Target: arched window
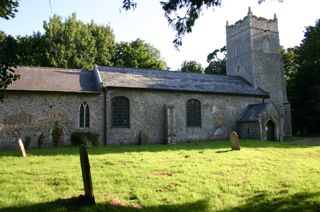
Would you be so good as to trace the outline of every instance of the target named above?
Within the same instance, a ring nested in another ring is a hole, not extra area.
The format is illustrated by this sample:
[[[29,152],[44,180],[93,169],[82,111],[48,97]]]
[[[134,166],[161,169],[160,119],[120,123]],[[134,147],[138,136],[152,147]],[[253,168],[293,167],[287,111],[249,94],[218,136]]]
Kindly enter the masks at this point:
[[[241,42],[237,41],[235,47],[235,56],[239,56],[240,52],[240,43]]]
[[[126,97],[118,96],[119,97],[114,97],[111,102],[112,102],[112,127],[124,127],[128,128],[130,127],[129,122],[129,101]]]
[[[270,53],[270,44],[268,39],[264,39],[263,44],[263,52],[266,53]]]
[[[81,128],[90,127],[90,110],[88,105],[85,101],[84,103],[80,105],[80,109],[79,126]]]
[[[200,101],[199,101],[195,99],[191,99],[189,100],[188,100],[186,105],[187,117],[187,126],[190,127],[201,127],[201,105]]]

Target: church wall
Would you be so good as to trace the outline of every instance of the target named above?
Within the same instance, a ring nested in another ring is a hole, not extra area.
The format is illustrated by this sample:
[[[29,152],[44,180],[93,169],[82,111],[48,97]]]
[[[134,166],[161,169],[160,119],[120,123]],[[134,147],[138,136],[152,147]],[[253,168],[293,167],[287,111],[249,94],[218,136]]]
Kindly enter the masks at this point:
[[[19,134],[23,140],[28,135],[31,139],[30,147],[37,147],[37,141],[38,137],[42,132],[45,136],[45,142],[43,147],[52,146],[52,139],[50,133],[55,121],[62,127],[65,134],[64,137],[64,145],[70,145],[70,134],[75,131],[88,131],[99,134],[100,143],[102,143],[103,135],[103,108],[103,95],[97,94],[69,93],[30,92],[18,92],[8,91],[3,103],[0,103],[0,129],[0,149],[9,149],[16,148],[17,145],[13,136]],[[85,102],[88,104],[90,109],[90,127],[85,129],[79,129],[79,111],[80,105]],[[16,127],[12,126],[17,123]]]
[[[263,99],[255,97],[240,96],[222,95],[174,92],[137,90],[119,89],[107,89],[107,144],[137,144],[139,133],[142,132],[147,135],[149,143],[154,144],[165,143],[165,134],[164,117],[165,113],[164,106],[175,106],[176,134],[176,139],[177,143],[195,140],[224,139],[228,137],[230,131],[236,129],[236,124],[247,105],[252,104],[261,103]],[[129,99],[130,103],[130,128],[116,128],[111,126],[112,116],[111,104],[111,99],[117,96],[123,96]],[[186,127],[186,102],[190,99],[198,99],[201,103],[201,127]]]

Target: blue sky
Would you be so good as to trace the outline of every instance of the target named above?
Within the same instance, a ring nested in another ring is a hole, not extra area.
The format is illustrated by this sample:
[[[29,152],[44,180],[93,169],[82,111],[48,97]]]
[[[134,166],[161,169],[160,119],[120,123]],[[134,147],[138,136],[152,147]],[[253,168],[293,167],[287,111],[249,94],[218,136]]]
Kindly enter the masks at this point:
[[[88,23],[92,20],[99,24],[110,25],[114,32],[117,41],[130,41],[140,38],[148,42],[161,51],[162,58],[166,61],[169,67],[174,70],[180,67],[181,63],[185,60],[195,60],[201,63],[204,67],[207,65],[206,60],[207,55],[214,50],[225,45],[225,25],[227,20],[232,24],[246,15],[250,5],[254,15],[272,19],[275,12],[279,20],[280,43],[286,47],[292,47],[300,44],[304,34],[303,33],[306,26],[314,25],[316,20],[320,18],[319,10],[320,6],[320,0],[284,0],[283,4],[275,0],[268,0],[264,3],[259,5],[256,0],[223,0],[223,4],[221,8],[203,10],[203,14],[197,22],[192,33],[186,36],[183,41],[183,45],[179,51],[175,50],[172,41],[174,39],[175,33],[167,23],[160,5],[159,0],[137,0],[138,6],[136,10],[127,12],[121,10],[122,0],[51,0],[51,8],[48,0],[21,0],[19,10],[15,19],[7,20],[0,20],[0,29],[7,34],[16,35],[28,35],[38,31],[43,32],[43,21],[48,20],[54,13],[66,18],[76,11],[78,19]]]

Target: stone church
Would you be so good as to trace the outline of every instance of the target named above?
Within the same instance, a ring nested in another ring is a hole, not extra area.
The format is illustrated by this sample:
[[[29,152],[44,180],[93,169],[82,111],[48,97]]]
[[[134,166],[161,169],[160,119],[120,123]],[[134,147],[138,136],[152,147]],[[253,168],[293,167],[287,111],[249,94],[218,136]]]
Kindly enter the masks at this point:
[[[276,15],[270,20],[254,16],[249,8],[247,16],[232,25],[226,24],[227,44],[227,76],[125,68],[119,68],[94,65],[94,71],[70,69],[35,67],[17,67],[16,71],[20,76],[20,80],[16,81],[7,89],[4,102],[0,103],[0,148],[11,148],[16,145],[13,140],[15,136],[24,137],[28,135],[32,146],[36,146],[36,142],[40,135],[44,136],[46,146],[50,146],[52,142],[51,134],[54,123],[58,125],[61,130],[61,144],[70,145],[70,135],[74,132],[91,132],[99,135],[99,142],[106,145],[123,144],[137,144],[143,141],[150,144],[173,143],[202,140],[226,139],[232,130],[236,130],[241,138],[245,138],[265,140],[282,140],[283,136],[291,134],[291,126],[290,105],[287,100],[283,64],[280,53],[278,26]]]

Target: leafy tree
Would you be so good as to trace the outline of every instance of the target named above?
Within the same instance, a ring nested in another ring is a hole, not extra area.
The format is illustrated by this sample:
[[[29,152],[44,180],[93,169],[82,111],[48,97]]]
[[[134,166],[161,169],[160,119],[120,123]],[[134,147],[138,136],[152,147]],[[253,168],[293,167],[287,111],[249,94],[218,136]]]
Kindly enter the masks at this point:
[[[167,67],[165,62],[161,60],[160,51],[151,45],[142,40],[138,39],[131,42],[121,42],[116,45],[115,53],[112,58],[113,65],[119,67],[126,67],[139,68],[154,69],[165,70]]]
[[[199,63],[195,61],[191,60],[192,61],[184,61],[181,65],[181,72],[188,72],[199,73],[203,73],[203,68],[200,63]]]
[[[73,15],[64,21],[63,22],[61,16],[54,15],[48,22],[44,22],[45,33],[41,34],[40,32],[34,33],[30,36],[20,36],[16,38],[17,46],[12,50],[20,57],[14,62],[19,65],[59,67],[70,68],[92,69],[92,65],[95,63],[106,65],[112,65],[111,60],[115,47],[115,39],[111,28],[108,26],[97,25],[93,22],[86,24],[76,19],[76,14],[71,14]]]
[[[61,17],[55,15],[50,19],[48,23],[44,22],[44,26],[45,31],[44,38],[49,47],[45,53],[46,58],[50,66],[56,67],[71,68],[78,68],[91,69],[96,57],[97,53],[95,46],[95,40],[92,35],[90,30],[87,25],[82,22],[77,20],[75,12],[64,23]]]
[[[227,57],[226,46],[223,47],[215,50],[209,54],[208,54],[207,58],[207,62],[209,63],[208,67],[205,68],[204,73],[209,74],[220,74],[225,75],[226,73],[226,61]]]
[[[298,64],[293,66],[294,70],[292,75],[290,75],[290,79],[288,85],[288,94],[292,107],[292,114],[294,129],[294,131],[304,133],[320,133],[320,58],[320,20],[318,20],[315,26],[310,26],[306,28],[304,38],[301,44],[296,51],[297,56],[293,58],[293,62]]]
[[[284,64],[285,76],[287,83],[294,77],[298,70],[297,57],[297,52],[296,54],[297,48],[292,48],[284,49],[281,45],[280,50],[280,51]]]
[[[0,3],[0,17],[9,20],[7,19],[13,18],[15,17],[15,13],[18,12],[17,8],[19,5],[19,1],[17,0],[1,0]]]
[[[14,70],[15,66],[15,62],[17,61],[17,56],[15,50],[17,47],[17,43],[15,39],[11,36],[6,36],[1,30],[0,33],[0,100],[1,102],[4,96],[3,91],[4,90],[14,81],[18,79],[19,79],[19,75],[15,74]]]
[[[115,37],[114,37],[112,29],[108,26],[104,26],[98,25],[93,22],[90,22],[92,23],[88,26],[91,31],[92,35],[95,40],[95,47],[97,51],[97,54],[95,58],[95,63],[98,64],[106,65],[110,66],[112,65],[111,60],[113,54],[115,50]]]

